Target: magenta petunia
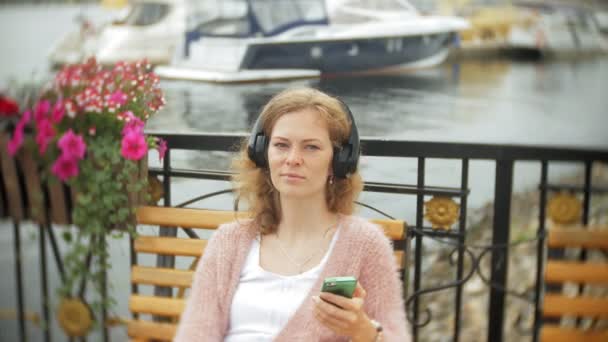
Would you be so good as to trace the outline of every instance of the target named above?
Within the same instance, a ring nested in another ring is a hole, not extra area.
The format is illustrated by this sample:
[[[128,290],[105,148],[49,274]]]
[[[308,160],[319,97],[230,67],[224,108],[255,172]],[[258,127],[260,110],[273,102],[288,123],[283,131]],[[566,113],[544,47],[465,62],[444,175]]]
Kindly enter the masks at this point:
[[[163,160],[167,150],[167,141],[163,139],[159,138],[157,144],[157,149],[159,153],[159,161],[161,161]]]
[[[126,94],[119,90],[116,91],[110,95],[109,100],[109,105],[111,106],[115,105],[120,106],[124,105],[127,101],[128,97]]]
[[[24,131],[25,127],[31,120],[31,111],[25,111],[16,125],[11,139],[8,143],[8,151],[11,156],[14,156],[22,145],[24,141]]]
[[[70,157],[77,160],[83,159],[86,151],[86,144],[82,136],[74,133],[72,129],[69,129],[58,141],[57,145],[61,150],[63,155]]]
[[[24,112],[21,118],[19,123],[21,123],[24,125],[30,122],[32,117],[31,111],[28,110]]]
[[[147,143],[143,134],[140,134],[134,131],[131,131],[124,135],[121,144],[121,154],[124,158],[137,161],[144,157],[147,153],[148,149]]]
[[[49,101],[47,100],[41,100],[36,104],[34,112],[34,118],[36,122],[42,121],[49,111],[50,107],[51,106]]]
[[[14,156],[22,145],[23,144],[24,136],[23,126],[18,123],[16,129],[14,130],[12,138],[8,141],[7,150],[8,148],[8,153],[12,156]]]
[[[59,123],[62,119],[64,117],[65,111],[65,106],[62,100],[58,100],[53,107],[52,115],[51,117],[53,122],[55,123]]]
[[[49,119],[43,119],[37,123],[37,127],[36,142],[39,148],[40,155],[44,154],[49,144],[55,136],[55,131]]]
[[[65,181],[72,177],[79,175],[79,170],[77,161],[69,156],[62,154],[55,162],[52,166],[51,170],[54,175],[58,177],[61,181]]]
[[[145,123],[141,119],[136,116],[130,111],[126,111],[118,115],[118,119],[125,121],[125,124],[122,131],[122,136],[126,135],[131,132],[138,134],[143,134],[143,131]]]

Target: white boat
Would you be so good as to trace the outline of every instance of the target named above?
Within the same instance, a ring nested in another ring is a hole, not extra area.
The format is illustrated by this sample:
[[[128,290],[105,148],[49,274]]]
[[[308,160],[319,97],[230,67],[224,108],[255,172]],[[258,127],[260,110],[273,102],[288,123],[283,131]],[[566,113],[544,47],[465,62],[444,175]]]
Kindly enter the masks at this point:
[[[186,22],[186,9],[184,0],[131,0],[119,19],[95,29],[89,22],[82,19],[82,25],[78,31],[70,32],[55,45],[50,54],[49,59],[52,64],[57,66],[79,62],[88,57],[95,56],[101,64],[112,64],[120,60],[131,61],[147,58],[152,64],[166,64],[171,60],[176,44],[184,33]]]
[[[410,67],[415,68],[432,66],[440,63],[446,58],[458,31],[467,27],[468,23],[463,19],[455,17],[422,16],[405,0],[388,0],[376,1],[354,0],[329,1],[315,0],[211,0],[192,3],[188,10],[188,26],[170,66],[158,66],[155,71],[160,77],[218,82],[231,82],[265,80],[279,78],[294,78],[313,77],[323,74],[362,72],[392,68]]]
[[[608,10],[596,10],[595,13],[595,19],[600,30],[603,34],[608,35]]]
[[[519,8],[528,9],[533,15],[533,20],[526,25],[516,25],[511,28],[507,42],[508,48],[533,51],[543,55],[554,55],[601,52],[606,51],[607,45],[593,12],[585,7],[572,5],[528,1],[514,3]]]

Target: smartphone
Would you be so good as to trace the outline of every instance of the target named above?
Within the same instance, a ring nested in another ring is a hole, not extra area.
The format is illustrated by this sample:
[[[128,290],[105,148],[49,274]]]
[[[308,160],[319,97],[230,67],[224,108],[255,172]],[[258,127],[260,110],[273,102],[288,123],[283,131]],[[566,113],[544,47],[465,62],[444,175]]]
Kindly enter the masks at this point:
[[[331,277],[325,278],[321,291],[324,292],[328,292],[349,298],[353,298],[352,297],[357,285],[357,279],[352,276],[348,276],[344,277]]]

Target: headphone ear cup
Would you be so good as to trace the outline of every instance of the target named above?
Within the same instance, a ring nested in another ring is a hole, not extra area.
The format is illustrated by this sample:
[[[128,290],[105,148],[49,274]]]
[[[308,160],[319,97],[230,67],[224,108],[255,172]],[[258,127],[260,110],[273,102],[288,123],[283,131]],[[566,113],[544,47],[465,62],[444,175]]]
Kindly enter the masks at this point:
[[[263,135],[258,135],[255,140],[254,151],[254,157],[253,159],[255,163],[258,167],[266,167],[267,165],[266,155],[267,145],[267,141],[266,136],[262,134]]]
[[[349,167],[348,163],[350,152],[350,146],[346,146],[341,148],[334,148],[334,152],[332,168],[333,169],[334,177],[339,178],[345,178],[349,172]]]

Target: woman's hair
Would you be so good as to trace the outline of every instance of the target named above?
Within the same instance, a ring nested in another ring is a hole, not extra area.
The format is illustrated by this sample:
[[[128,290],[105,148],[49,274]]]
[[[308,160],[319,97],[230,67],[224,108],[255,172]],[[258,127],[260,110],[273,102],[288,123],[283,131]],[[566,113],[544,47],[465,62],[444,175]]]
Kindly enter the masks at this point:
[[[264,134],[270,140],[272,130],[278,119],[285,114],[299,111],[305,109],[312,109],[317,111],[327,124],[330,139],[333,147],[340,147],[349,137],[351,124],[350,119],[343,106],[341,101],[318,90],[310,88],[297,88],[285,90],[275,95],[264,107],[260,115],[263,125]],[[275,231],[281,218],[281,211],[279,193],[272,184],[269,169],[258,167],[249,157],[247,151],[248,138],[244,138],[239,155],[233,160],[232,167],[236,174],[232,177],[236,192],[235,209],[238,209],[238,204],[240,200],[246,201],[253,218],[263,233],[271,233]],[[363,181],[357,170],[346,179],[334,178],[333,184],[326,183],[326,196],[328,209],[332,212],[344,214],[351,214],[354,209],[354,202],[363,187]]]

